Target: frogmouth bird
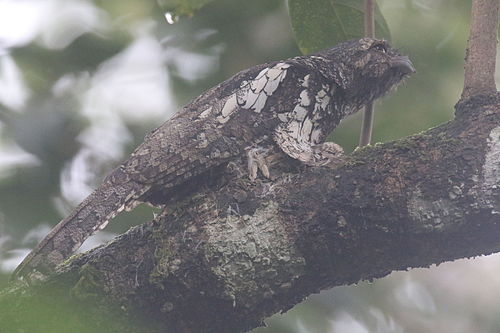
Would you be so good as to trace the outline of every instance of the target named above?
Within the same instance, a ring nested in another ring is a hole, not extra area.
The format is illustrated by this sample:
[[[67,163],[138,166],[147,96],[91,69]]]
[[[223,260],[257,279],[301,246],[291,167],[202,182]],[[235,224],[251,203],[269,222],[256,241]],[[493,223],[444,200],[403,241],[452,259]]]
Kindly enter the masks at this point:
[[[196,177],[216,168],[220,168],[237,159],[245,159],[248,163],[248,175],[253,180],[259,177],[269,177],[269,168],[266,162],[266,152],[270,147],[308,166],[320,166],[334,163],[341,158],[343,148],[325,140],[341,120],[361,109],[366,104],[387,93],[415,71],[408,57],[402,55],[385,41],[371,38],[363,38],[345,42],[318,53],[259,65],[243,71],[207,91],[183,108],[169,120],[148,134],[129,158],[107,176],[101,185],[92,193],[67,217],[60,222],[36,247],[15,270],[13,277],[25,276],[31,272],[50,274],[56,266],[78,249],[89,236],[102,228],[121,210],[130,209],[139,203],[151,201],[154,193],[179,186],[186,186]]]

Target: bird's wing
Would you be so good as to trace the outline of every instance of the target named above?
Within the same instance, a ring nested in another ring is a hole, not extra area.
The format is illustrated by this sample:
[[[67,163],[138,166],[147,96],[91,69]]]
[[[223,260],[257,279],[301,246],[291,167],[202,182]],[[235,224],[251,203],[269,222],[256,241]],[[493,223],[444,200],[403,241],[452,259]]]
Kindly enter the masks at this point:
[[[96,190],[79,205],[71,214],[56,225],[15,270],[13,277],[24,276],[31,271],[37,270],[43,273],[50,273],[60,263],[78,249],[85,240],[96,231],[101,229],[121,210],[130,206],[153,186],[172,187],[227,161],[241,152],[246,140],[251,140],[255,132],[245,129],[250,128],[255,124],[238,124],[239,111],[252,109],[257,116],[264,107],[267,99],[276,90],[284,75],[284,69],[279,72],[268,65],[264,64],[239,73],[230,79],[206,92],[185,107],[170,120],[146,136],[145,140],[122,165],[113,171]],[[229,129],[234,135],[227,135]],[[249,99],[254,99],[252,103],[248,103]],[[259,107],[256,113],[255,106]]]
[[[146,136],[144,143],[139,146],[121,167],[123,171],[136,181],[141,183],[161,185],[165,187],[173,187],[215,166],[220,165],[243,152],[246,145],[250,145],[258,135],[272,134],[273,124],[268,121],[274,118],[270,111],[273,95],[279,93],[280,84],[285,80],[290,65],[281,62],[257,66],[240,73],[205,93],[184,108],[170,120]],[[266,120],[267,124],[260,126]]]

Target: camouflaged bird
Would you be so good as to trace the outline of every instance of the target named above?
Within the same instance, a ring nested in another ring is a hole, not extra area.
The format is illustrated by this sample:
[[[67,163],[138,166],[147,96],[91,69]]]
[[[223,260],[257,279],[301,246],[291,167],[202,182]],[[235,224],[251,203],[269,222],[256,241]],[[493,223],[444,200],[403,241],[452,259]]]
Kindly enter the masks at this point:
[[[324,141],[341,120],[361,109],[364,105],[385,94],[415,71],[409,59],[390,47],[386,41],[368,38],[363,38],[342,43],[330,49],[309,56],[300,56],[286,60],[259,65],[243,71],[204,93],[182,109],[169,120],[146,136],[144,141],[125,162],[112,172],[97,189],[66,218],[59,223],[22,262],[14,273],[15,277],[24,276],[32,271],[47,274],[54,270],[55,266],[71,255],[91,234],[105,227],[109,220],[124,209],[131,209],[141,202],[153,202],[158,195],[167,189],[187,185],[196,177],[216,168],[223,167],[233,160],[244,158],[248,161],[249,178],[269,177],[269,169],[266,160],[266,152],[272,147],[309,166],[319,166],[334,162],[341,156],[342,150],[338,145]]]

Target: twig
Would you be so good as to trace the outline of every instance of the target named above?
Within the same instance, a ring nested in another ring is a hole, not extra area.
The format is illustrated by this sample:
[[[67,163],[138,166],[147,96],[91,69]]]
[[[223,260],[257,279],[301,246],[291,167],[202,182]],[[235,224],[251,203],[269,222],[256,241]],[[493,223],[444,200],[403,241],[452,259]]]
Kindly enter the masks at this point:
[[[464,88],[462,93],[461,100],[464,100],[478,94],[488,94],[496,91],[496,87],[494,78],[496,57],[497,36],[499,13],[499,0],[474,0],[472,3],[470,33],[466,53],[465,61]]]
[[[374,114],[374,110],[373,103],[370,103],[365,106],[365,110],[363,114],[363,118],[360,139],[359,146],[364,146],[370,144],[371,140]],[[375,33],[374,14],[375,0],[365,0],[364,21],[364,33],[366,37],[374,37]]]

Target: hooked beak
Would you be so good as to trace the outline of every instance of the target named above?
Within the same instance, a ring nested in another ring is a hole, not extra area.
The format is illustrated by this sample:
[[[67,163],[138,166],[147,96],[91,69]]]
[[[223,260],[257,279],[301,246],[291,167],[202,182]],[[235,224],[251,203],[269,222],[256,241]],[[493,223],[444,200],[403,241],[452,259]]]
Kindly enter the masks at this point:
[[[397,69],[405,75],[409,75],[415,73],[416,71],[412,63],[408,57],[406,56],[396,56],[398,57],[394,57],[391,61],[391,67]]]

